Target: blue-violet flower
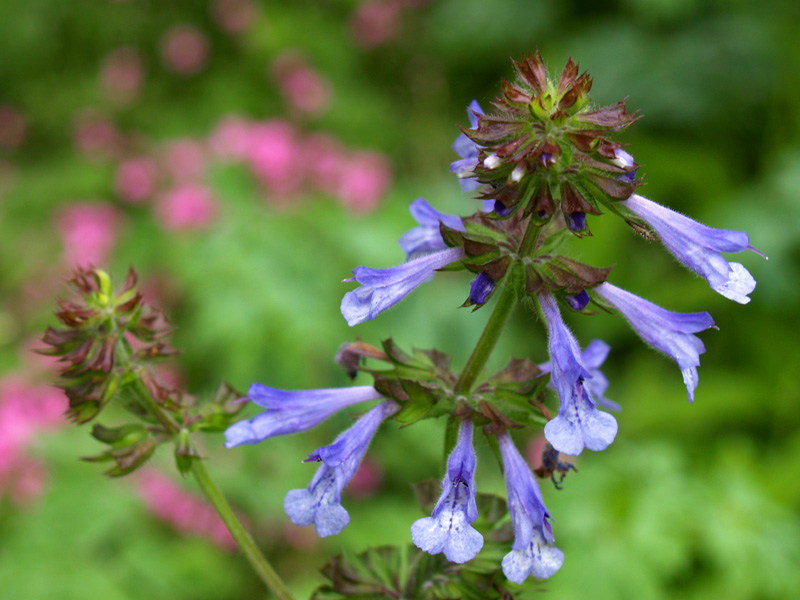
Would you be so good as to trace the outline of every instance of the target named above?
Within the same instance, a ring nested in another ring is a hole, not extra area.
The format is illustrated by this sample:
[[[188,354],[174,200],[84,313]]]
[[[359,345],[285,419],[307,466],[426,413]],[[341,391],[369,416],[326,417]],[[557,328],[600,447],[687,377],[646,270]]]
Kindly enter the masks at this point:
[[[700,363],[699,355],[705,352],[704,343],[694,333],[715,327],[714,322],[710,314],[706,312],[688,313],[677,313],[669,311],[605,281],[594,289],[597,294],[618,309],[645,342],[675,360],[681,370],[690,402],[694,401],[694,392],[698,383],[697,367]]]
[[[544,430],[545,437],[557,451],[572,455],[578,455],[585,447],[595,451],[603,450],[613,442],[618,429],[618,424],[613,416],[599,410],[584,382],[592,377],[583,362],[577,341],[563,322],[555,300],[548,292],[542,292],[539,298],[546,321],[549,335],[549,346],[552,382],[559,394],[560,402],[558,415],[547,423]]]
[[[284,500],[284,511],[294,525],[304,526],[314,524],[317,533],[321,538],[336,534],[346,527],[350,520],[348,512],[341,506],[341,496],[342,490],[355,473],[370,442],[381,422],[398,411],[400,407],[391,400],[386,400],[372,409],[360,418],[353,426],[339,435],[331,445],[320,448],[313,452],[306,461],[321,461],[322,465],[318,469],[307,489],[298,489],[289,491]]]
[[[730,263],[719,253],[724,252],[739,252],[750,249],[757,252],[749,243],[749,237],[745,232],[739,231],[715,229],[697,222],[683,215],[641,196],[634,194],[621,204],[646,222],[653,228],[669,251],[685,266],[705,278],[713,290],[725,297],[745,305],[751,300],[747,295],[754,290],[756,283],[749,271],[739,263]]]
[[[433,272],[463,258],[464,254],[463,248],[455,247],[417,258],[401,265],[385,269],[374,269],[361,266],[353,270],[354,278],[346,280],[361,283],[361,287],[346,293],[341,302],[341,311],[350,326],[373,319],[381,312],[396,304],[417,287],[426,281]]]
[[[399,243],[409,260],[419,255],[444,250],[448,248],[441,236],[439,227],[440,221],[450,228],[460,231],[466,231],[460,217],[439,212],[422,198],[418,198],[410,204],[409,209],[412,216],[419,224],[401,236]]]
[[[581,353],[581,359],[591,378],[584,381],[584,384],[597,404],[604,408],[616,411],[621,411],[621,406],[617,403],[603,396],[609,384],[608,380],[600,369],[608,355],[610,347],[607,343],[598,339],[594,339]],[[539,369],[544,373],[551,373],[551,364],[548,360],[548,362],[538,365]],[[552,387],[552,382],[548,385]]]
[[[540,491],[532,473],[520,455],[509,435],[505,432],[497,436],[503,461],[508,497],[508,504],[515,535],[515,540],[511,551],[503,559],[502,568],[506,578],[521,585],[529,575],[539,578],[549,578],[563,565],[564,555],[561,550],[551,545],[554,539],[551,527],[548,521],[550,516],[543,502]]]
[[[411,527],[411,533],[414,544],[422,550],[431,554],[443,553],[450,562],[463,563],[475,557],[483,546],[484,542],[482,535],[470,525],[478,518],[474,477],[476,458],[472,443],[473,424],[468,418],[461,423],[456,445],[448,460],[447,470],[442,481],[442,493],[430,517],[417,520]]]
[[[481,184],[474,177],[474,169],[478,164],[480,148],[462,132],[456,139],[452,145],[453,150],[462,158],[450,165],[450,172],[457,174],[462,192],[471,191],[477,188]],[[484,114],[480,106],[476,100],[472,100],[468,108],[467,112],[472,130],[478,127],[478,115]]]
[[[247,398],[266,410],[251,419],[237,422],[225,431],[226,442],[225,446],[229,448],[243,444],[254,444],[274,436],[297,433],[312,428],[343,408],[354,404],[383,398],[372,386],[360,386],[347,388],[294,391],[286,391],[255,383],[250,386]]]

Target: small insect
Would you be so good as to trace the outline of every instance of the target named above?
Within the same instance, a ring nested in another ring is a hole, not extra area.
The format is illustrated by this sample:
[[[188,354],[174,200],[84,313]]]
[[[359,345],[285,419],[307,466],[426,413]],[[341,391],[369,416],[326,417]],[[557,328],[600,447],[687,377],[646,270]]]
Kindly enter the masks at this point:
[[[559,459],[559,452],[554,449],[551,444],[547,443],[544,447],[542,453],[542,462],[541,466],[534,470],[535,474],[541,478],[550,477],[557,489],[562,489],[561,485],[568,471],[574,469],[577,473],[577,469],[572,463],[562,462]],[[556,473],[560,473],[560,478],[556,481]]]

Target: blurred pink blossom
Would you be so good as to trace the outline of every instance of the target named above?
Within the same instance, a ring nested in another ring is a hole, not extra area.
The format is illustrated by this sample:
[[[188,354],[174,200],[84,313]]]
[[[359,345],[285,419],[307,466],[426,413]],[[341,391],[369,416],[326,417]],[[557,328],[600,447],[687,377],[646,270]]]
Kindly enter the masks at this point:
[[[342,169],[337,195],[344,205],[356,211],[365,212],[374,209],[386,191],[391,181],[391,170],[387,159],[378,154],[370,152],[357,152],[348,159]]]
[[[121,136],[113,122],[104,116],[93,112],[89,111],[78,116],[74,128],[73,141],[77,149],[88,158],[97,159],[113,157],[117,153],[121,145]]]
[[[144,202],[154,194],[158,177],[158,166],[152,158],[145,156],[127,158],[118,165],[116,176],[116,190],[119,197],[127,202],[136,203]]]
[[[188,139],[180,139],[167,144],[165,151],[165,162],[167,171],[178,184],[199,179],[205,174],[207,166],[206,150],[199,141]]]
[[[151,467],[138,471],[136,478],[136,490],[154,516],[181,532],[205,537],[221,548],[231,551],[238,547],[222,521],[212,507],[204,502],[201,498],[186,491],[166,476]]]
[[[321,114],[328,108],[330,101],[330,84],[312,68],[308,64],[305,58],[296,51],[287,51],[278,56],[272,63],[271,68],[272,75],[278,84],[285,101],[289,108],[304,115],[317,116]]]
[[[536,469],[542,466],[542,454],[547,441],[543,435],[538,435],[538,436],[531,438],[528,442],[525,448],[525,456],[531,469]]]
[[[0,493],[8,489],[13,501],[21,505],[26,504],[40,495],[44,488],[46,477],[46,470],[42,463],[26,455],[25,451],[40,430],[60,426],[66,422],[63,415],[67,407],[67,401],[62,391],[48,385],[27,383],[18,378],[10,377],[0,381]]]
[[[208,144],[213,155],[222,159],[246,160],[250,148],[251,134],[254,125],[249,121],[239,116],[228,116],[220,121],[211,135]]]
[[[303,153],[307,164],[308,174],[311,184],[324,193],[333,195],[337,193],[346,160],[346,155],[340,144],[329,136],[322,134],[315,134],[306,138],[303,143]]]
[[[121,221],[120,213],[112,206],[101,202],[95,203],[79,203],[62,208],[56,215],[56,224],[61,236],[64,251],[63,262],[70,268],[77,266],[87,267],[104,265],[114,246]]]
[[[19,148],[24,141],[27,129],[26,123],[22,113],[13,107],[8,105],[0,105],[0,148],[9,149],[13,150]]]
[[[397,0],[368,0],[359,5],[350,22],[351,31],[356,41],[364,47],[374,47],[386,43],[396,36],[399,30],[401,15],[401,2]]]
[[[166,67],[179,75],[187,76],[196,74],[203,69],[207,61],[210,49],[207,37],[196,27],[189,25],[179,25],[167,31],[162,38],[161,45],[161,57]]]
[[[383,471],[378,463],[367,457],[362,461],[357,470],[345,489],[349,495],[359,498],[368,498],[374,495],[380,486],[383,480]]]
[[[174,231],[193,230],[206,228],[215,220],[218,214],[218,206],[212,192],[207,186],[195,183],[180,185],[166,192],[157,199],[156,206],[156,216],[159,222],[165,229]]]
[[[248,162],[255,175],[268,190],[280,197],[288,196],[297,191],[302,182],[304,174],[303,170],[304,162],[300,144],[294,129],[288,122],[275,120],[257,124],[251,129],[248,153]]]
[[[257,14],[256,7],[252,0],[214,0],[212,7],[212,14],[220,28],[224,31],[231,34],[239,33],[248,27],[255,19]]]
[[[103,89],[112,101],[123,105],[132,103],[138,98],[144,77],[144,70],[141,58],[137,51],[129,47],[120,47],[110,52],[104,60],[100,74],[100,82]]]

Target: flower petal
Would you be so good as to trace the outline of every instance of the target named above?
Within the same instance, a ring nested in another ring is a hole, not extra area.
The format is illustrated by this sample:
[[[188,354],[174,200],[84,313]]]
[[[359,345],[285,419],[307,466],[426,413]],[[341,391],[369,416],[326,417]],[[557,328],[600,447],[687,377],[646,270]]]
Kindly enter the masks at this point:
[[[398,266],[385,269],[374,269],[359,267],[353,271],[356,281],[362,284],[359,288],[346,293],[341,304],[341,311],[350,326],[373,319],[381,312],[396,304],[423,282],[436,270],[462,259],[465,251],[459,247],[445,250],[418,258]]]

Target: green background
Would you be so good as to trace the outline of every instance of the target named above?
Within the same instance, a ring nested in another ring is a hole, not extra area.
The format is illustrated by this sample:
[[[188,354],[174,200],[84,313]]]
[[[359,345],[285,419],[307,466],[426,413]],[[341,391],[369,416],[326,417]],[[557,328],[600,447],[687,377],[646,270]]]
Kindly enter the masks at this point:
[[[709,310],[720,329],[701,334],[706,346],[695,403],[688,406],[679,372],[671,361],[646,348],[624,323],[607,315],[567,317],[583,345],[600,336],[613,347],[604,370],[611,382],[607,395],[623,405],[616,442],[603,453],[584,452],[561,491],[542,485],[565,566],[542,586],[549,598],[646,599],[674,598],[785,599],[800,592],[800,426],[797,326],[800,256],[796,233],[800,224],[800,50],[796,1],[658,0],[579,1],[441,0],[404,8],[398,36],[376,48],[362,48],[352,38],[350,26],[358,1],[262,1],[250,27],[233,37],[215,27],[207,2],[8,0],[0,2],[0,101],[23,112],[29,130],[22,148],[0,152],[13,173],[0,196],[0,375],[24,369],[23,343],[52,323],[53,297],[25,303],[24,286],[50,276],[61,249],[52,225],[54,211],[76,200],[106,199],[126,214],[109,268],[119,279],[132,263],[144,278],[167,280],[171,292],[166,311],[177,328],[174,344],[185,351],[177,361],[192,392],[210,392],[223,377],[243,390],[253,381],[290,389],[349,385],[332,358],[339,345],[358,336],[372,344],[392,335],[403,347],[440,348],[462,366],[490,311],[456,310],[467,294],[467,275],[444,273],[375,321],[350,330],[338,311],[344,279],[356,265],[390,266],[403,260],[395,240],[413,225],[406,204],[420,195],[444,212],[468,214],[477,206],[448,171],[451,143],[473,97],[485,107],[499,93],[499,80],[512,74],[509,60],[538,47],[553,73],[571,56],[594,77],[593,98],[601,106],[624,98],[645,116],[621,137],[647,175],[641,193],[714,227],[746,230],[768,261],[752,253],[737,257],[759,281],[750,305],[740,306],[715,294],[658,246],[638,237],[611,216],[589,219],[594,236],[572,246],[588,263],[616,266],[610,281],[676,311]],[[205,138],[224,115],[238,114],[260,119],[286,117],[287,110],[266,71],[271,60],[286,49],[298,49],[331,84],[332,104],[322,116],[297,122],[303,132],[330,132],[348,146],[385,152],[394,170],[393,185],[375,212],[354,215],[331,197],[313,193],[282,210],[272,209],[244,167],[214,164],[207,175],[222,205],[220,219],[206,232],[174,234],[156,227],[150,209],[127,205],[114,196],[114,163],[88,160],[70,144],[75,113],[93,107],[155,146],[180,137]],[[36,504],[22,508],[0,497],[0,597],[70,599],[257,598],[266,596],[243,560],[198,537],[184,536],[150,516],[130,480],[105,480],[97,466],[76,459],[101,450],[83,426],[43,432],[29,451],[49,465],[49,483]],[[439,475],[441,423],[428,421],[404,430],[389,422],[379,433],[368,454],[385,471],[382,483],[370,499],[344,498],[352,523],[342,534],[320,541],[288,530],[281,503],[286,490],[306,486],[315,468],[299,461],[349,423],[351,414],[339,414],[309,433],[225,451],[220,434],[204,440],[209,469],[250,522],[260,544],[301,598],[320,582],[315,570],[340,549],[410,541],[409,525],[421,515],[408,484]],[[124,108],[110,105],[98,88],[98,70],[107,53],[122,45],[135,47],[144,58],[147,73],[139,102]],[[159,62],[158,42],[167,29],[185,22],[206,33],[212,50],[206,69],[193,77],[176,77]],[[489,366],[498,368],[512,355],[546,361],[546,338],[534,315],[518,311]],[[503,481],[485,441],[479,440],[478,487],[503,493]],[[54,295],[64,293],[60,280],[49,283]],[[170,469],[167,450],[155,462]]]

